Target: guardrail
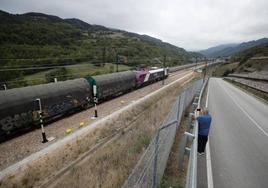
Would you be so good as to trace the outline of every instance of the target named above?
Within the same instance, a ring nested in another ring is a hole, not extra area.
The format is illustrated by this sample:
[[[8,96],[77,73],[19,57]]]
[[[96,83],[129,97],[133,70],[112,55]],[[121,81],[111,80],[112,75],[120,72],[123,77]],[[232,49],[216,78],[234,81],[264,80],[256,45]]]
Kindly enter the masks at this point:
[[[163,123],[161,127],[158,128],[154,137],[141,158],[126,181],[122,187],[124,188],[135,187],[149,187],[156,188],[158,184],[159,184],[164,173],[169,155],[175,138],[176,132],[182,118],[184,110],[185,110],[192,100],[197,92],[201,90],[202,84],[202,79],[196,81],[181,92],[177,98],[175,103],[172,109]]]
[[[268,93],[268,82],[261,82],[253,80],[243,78],[231,77],[225,77],[224,79],[239,83],[246,86],[259,91],[261,92]]]
[[[258,81],[263,81],[267,82],[268,80],[268,76],[266,75],[261,75],[249,73],[250,74],[229,74],[228,77],[244,78],[247,79]]]
[[[189,118],[187,130],[184,134],[184,136],[180,144],[180,150],[179,154],[178,165],[179,169],[182,169],[185,155],[188,155],[189,157],[188,167],[186,181],[186,188],[196,188],[197,186],[197,157],[198,137],[198,122],[195,120],[193,120],[193,116],[196,116],[197,111],[195,109],[200,108],[201,104],[201,100],[204,92],[204,89],[208,81],[209,80],[206,80],[198,96],[194,98],[193,107],[194,113],[189,113]],[[188,146],[190,142],[190,147],[186,147]]]

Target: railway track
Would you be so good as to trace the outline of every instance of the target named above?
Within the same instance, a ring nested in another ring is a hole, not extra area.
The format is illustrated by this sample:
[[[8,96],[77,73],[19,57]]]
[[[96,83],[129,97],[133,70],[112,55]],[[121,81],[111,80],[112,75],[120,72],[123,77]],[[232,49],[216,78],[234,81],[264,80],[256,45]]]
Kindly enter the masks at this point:
[[[94,109],[92,108],[87,110],[86,110],[57,121],[53,123],[46,126],[45,129],[48,136],[53,136],[57,138],[53,141],[48,143],[42,144],[41,141],[41,133],[39,129],[33,131],[25,134],[21,136],[0,144],[0,151],[1,149],[0,158],[0,171],[12,164],[44,148],[62,138],[66,136],[66,129],[70,129],[74,131],[78,130],[81,122],[83,122],[86,126],[97,120],[91,119],[94,114]],[[112,100],[103,103],[98,106],[99,119],[104,117],[116,111],[138,99],[143,97],[150,93],[163,87],[161,81],[155,83],[126,94]],[[172,73],[170,75],[165,81],[165,84],[168,84],[174,81],[188,73],[192,71],[188,69]]]

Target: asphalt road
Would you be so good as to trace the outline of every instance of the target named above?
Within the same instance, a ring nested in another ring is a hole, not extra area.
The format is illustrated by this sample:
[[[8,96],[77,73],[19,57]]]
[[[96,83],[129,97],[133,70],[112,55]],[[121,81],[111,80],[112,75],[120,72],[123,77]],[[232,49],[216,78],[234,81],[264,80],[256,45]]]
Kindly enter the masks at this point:
[[[210,134],[210,146],[213,183],[214,188],[268,188],[268,105],[250,95],[235,87],[229,83],[218,78],[212,78],[209,83],[209,98],[208,105],[213,119]]]

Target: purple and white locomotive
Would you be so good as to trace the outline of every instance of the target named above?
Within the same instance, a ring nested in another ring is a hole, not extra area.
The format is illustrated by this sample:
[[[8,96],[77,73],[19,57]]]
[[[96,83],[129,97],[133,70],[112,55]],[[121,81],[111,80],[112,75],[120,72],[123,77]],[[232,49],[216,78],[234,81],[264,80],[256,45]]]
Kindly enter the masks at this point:
[[[160,80],[167,78],[168,74],[168,68],[160,68],[162,69],[150,70],[144,70],[136,71],[136,83],[137,87],[144,86]]]

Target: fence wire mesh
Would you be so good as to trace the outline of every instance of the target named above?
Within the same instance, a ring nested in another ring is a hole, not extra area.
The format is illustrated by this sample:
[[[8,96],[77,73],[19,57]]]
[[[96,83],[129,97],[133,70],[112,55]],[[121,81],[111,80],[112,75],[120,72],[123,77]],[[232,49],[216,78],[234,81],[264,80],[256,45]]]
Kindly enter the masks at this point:
[[[141,188],[146,187],[157,187],[163,175],[174,140],[178,126],[179,126],[184,112],[187,107],[191,102],[197,92],[199,92],[203,83],[201,79],[194,82],[188,86],[180,93],[167,117],[160,127],[159,127],[149,145],[130,175],[121,188],[137,187]]]

